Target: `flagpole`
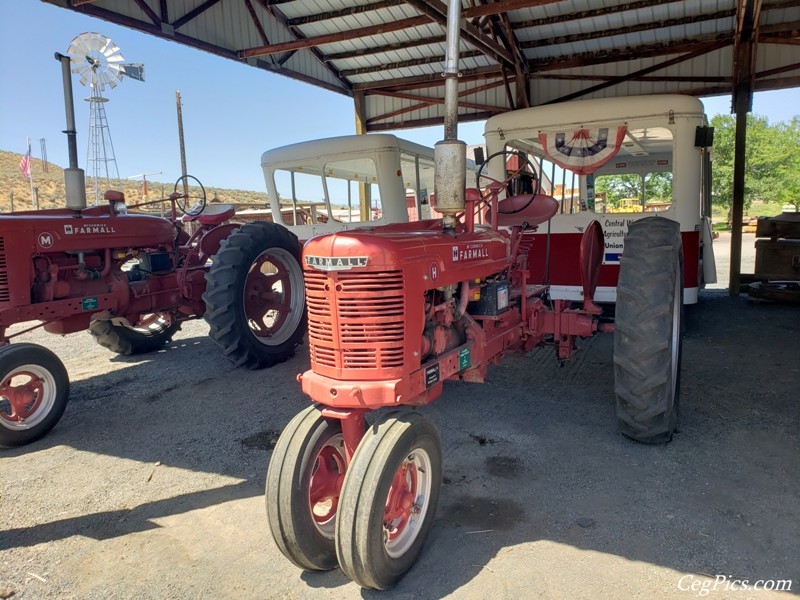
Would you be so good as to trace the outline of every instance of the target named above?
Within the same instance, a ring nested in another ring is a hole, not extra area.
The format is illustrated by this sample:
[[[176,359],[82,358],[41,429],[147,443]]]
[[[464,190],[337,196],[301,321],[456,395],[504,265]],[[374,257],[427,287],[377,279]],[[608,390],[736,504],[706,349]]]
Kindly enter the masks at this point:
[[[32,161],[29,167],[29,177],[31,189],[32,205],[33,209],[38,209],[38,203],[35,196],[34,190],[34,186],[32,174]],[[31,145],[29,136],[26,136],[29,161],[31,160]]]

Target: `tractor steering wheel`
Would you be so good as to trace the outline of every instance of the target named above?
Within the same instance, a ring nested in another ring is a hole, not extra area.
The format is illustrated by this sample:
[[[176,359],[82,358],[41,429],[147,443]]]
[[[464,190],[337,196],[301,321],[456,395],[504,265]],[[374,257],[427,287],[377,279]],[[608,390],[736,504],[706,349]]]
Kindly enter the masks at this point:
[[[503,150],[492,154],[482,163],[476,177],[476,185],[481,195],[482,200],[488,203],[493,195],[498,196],[498,201],[514,196],[526,196],[530,193],[530,199],[521,207],[515,210],[503,211],[498,207],[498,213],[505,214],[514,214],[525,210],[533,201],[536,196],[541,190],[541,184],[533,164],[525,154],[517,150]],[[501,181],[489,176],[485,170],[492,159],[503,156],[503,163],[507,170],[509,158],[516,156],[520,160],[519,167],[507,173],[507,178]]]
[[[178,207],[183,214],[193,217],[202,213],[206,205],[206,192],[202,184],[196,177],[189,175],[185,175],[178,178],[175,184],[173,193],[171,196],[175,201]],[[189,193],[184,193],[184,182]],[[191,189],[192,187],[199,188],[199,192]]]

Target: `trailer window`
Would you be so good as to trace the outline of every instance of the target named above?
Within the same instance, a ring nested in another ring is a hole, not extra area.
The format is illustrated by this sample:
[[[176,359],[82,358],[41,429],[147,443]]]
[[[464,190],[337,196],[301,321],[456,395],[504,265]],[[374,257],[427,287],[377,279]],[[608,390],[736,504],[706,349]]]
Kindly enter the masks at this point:
[[[672,172],[651,172],[643,174],[632,173],[626,174],[602,175],[594,178],[594,211],[600,213],[628,213],[657,212],[669,208],[672,202]]]

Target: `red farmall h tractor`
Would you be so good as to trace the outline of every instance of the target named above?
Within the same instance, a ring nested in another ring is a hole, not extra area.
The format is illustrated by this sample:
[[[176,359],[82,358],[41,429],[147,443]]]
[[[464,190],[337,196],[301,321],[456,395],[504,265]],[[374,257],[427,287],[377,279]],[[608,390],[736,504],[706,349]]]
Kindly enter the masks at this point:
[[[519,165],[506,178],[490,177],[482,169],[476,190],[464,190],[465,145],[456,139],[457,90],[457,26],[448,28],[448,61],[445,108],[445,140],[436,145],[436,207],[444,219],[336,233],[308,240],[303,251],[311,368],[297,377],[314,404],[298,414],[284,429],[274,449],[267,474],[266,505],[271,534],[282,553],[301,569],[326,570],[339,565],[344,573],[365,588],[385,589],[394,585],[413,564],[433,523],[442,480],[442,448],[435,424],[411,408],[425,406],[441,395],[445,379],[484,382],[488,367],[510,352],[522,353],[540,345],[553,345],[560,361],[576,352],[576,339],[614,330],[616,392],[623,433],[643,442],[669,441],[677,421],[682,308],[682,245],[678,223],[662,217],[642,218],[629,226],[617,289],[616,321],[612,324],[593,301],[605,241],[599,222],[593,221],[579,240],[583,301],[552,300],[548,286],[530,283],[528,259],[537,225],[547,222],[558,210],[558,202],[540,192],[536,169],[521,154],[512,160],[504,151],[488,157],[487,165]],[[450,23],[457,23],[459,3],[450,3]],[[378,414],[367,422],[368,413],[382,409]]]
[[[83,171],[78,170],[69,58],[56,54],[62,65],[67,105],[67,129],[70,151],[70,168],[65,170],[67,208],[16,213],[0,217],[0,446],[20,446],[41,437],[58,422],[66,406],[70,384],[63,364],[50,350],[31,343],[9,343],[15,336],[41,326],[50,333],[65,334],[88,329],[100,344],[117,353],[126,355],[158,349],[168,342],[184,320],[203,317],[210,323],[210,336],[235,364],[253,368],[270,366],[291,356],[305,332],[300,246],[296,237],[282,226],[265,222],[236,225],[225,223],[235,214],[232,205],[206,205],[204,188],[198,183],[199,194],[185,192],[183,177],[176,185],[172,200],[172,220],[144,214],[129,214],[121,192],[106,192],[106,205],[86,208]],[[10,326],[31,321],[40,323],[10,334]],[[184,227],[191,222],[195,229],[191,235]],[[185,215],[177,220],[176,205]]]

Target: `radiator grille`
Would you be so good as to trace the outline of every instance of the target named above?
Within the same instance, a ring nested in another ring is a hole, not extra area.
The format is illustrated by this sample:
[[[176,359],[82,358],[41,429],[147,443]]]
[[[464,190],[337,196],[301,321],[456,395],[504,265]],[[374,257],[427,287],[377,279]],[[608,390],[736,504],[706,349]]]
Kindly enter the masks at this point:
[[[310,354],[313,362],[327,367],[345,369],[370,369],[399,367],[403,365],[405,324],[404,314],[405,300],[402,271],[376,273],[322,272],[308,270],[305,274],[306,293],[308,312]]]
[[[10,302],[10,294],[7,265],[7,259],[5,247],[5,241],[3,237],[0,237],[0,302]]]

